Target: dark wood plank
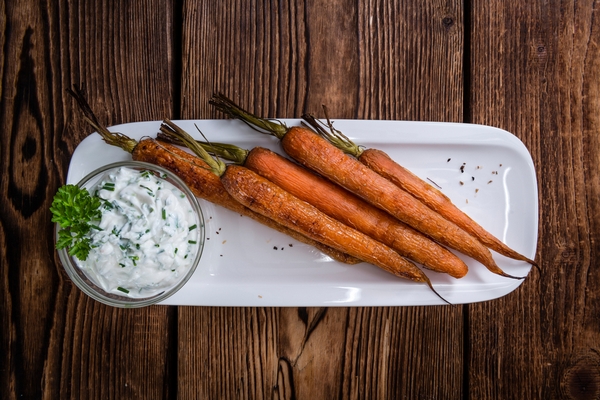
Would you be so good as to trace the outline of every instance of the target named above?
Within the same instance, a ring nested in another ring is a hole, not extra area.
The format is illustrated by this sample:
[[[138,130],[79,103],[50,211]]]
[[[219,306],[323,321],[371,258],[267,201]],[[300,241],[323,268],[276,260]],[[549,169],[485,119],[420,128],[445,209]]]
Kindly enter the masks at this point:
[[[534,271],[516,292],[498,301],[474,305],[469,308],[469,394],[471,398],[525,399],[552,398],[598,398],[600,390],[598,306],[600,273],[597,268],[598,247],[599,171],[598,140],[600,92],[598,81],[600,70],[598,45],[600,20],[594,2],[497,2],[475,1],[471,15],[473,20],[471,66],[471,111],[473,122],[490,124],[509,130],[522,140],[532,153],[538,172],[540,203],[540,232],[538,256],[542,272]]]
[[[119,3],[10,1],[2,4],[2,78],[0,104],[2,177],[0,187],[1,205],[1,303],[0,384],[3,398],[174,398],[176,388],[170,385],[170,321],[176,317],[176,309],[154,307],[141,310],[126,310],[107,307],[86,298],[66,277],[54,253],[53,229],[48,210],[57,187],[63,183],[72,151],[90,131],[64,91],[72,83],[85,82],[92,105],[106,124],[159,118],[172,112],[171,26],[172,12],[170,4],[158,1],[141,4],[130,2]]]
[[[429,1],[413,5],[405,2],[371,2],[359,5],[344,1],[269,4],[240,1],[226,4],[184,2],[182,102],[182,118],[223,118],[208,106],[207,100],[214,91],[221,90],[253,112],[270,117],[298,117],[304,111],[319,113],[321,104],[327,104],[333,118],[371,118],[461,121],[463,113],[462,48],[463,42],[462,3],[455,1]],[[350,398],[457,398],[462,394],[463,316],[461,307],[369,308],[196,308],[181,308],[179,315],[179,395],[194,398],[200,386],[199,397]]]

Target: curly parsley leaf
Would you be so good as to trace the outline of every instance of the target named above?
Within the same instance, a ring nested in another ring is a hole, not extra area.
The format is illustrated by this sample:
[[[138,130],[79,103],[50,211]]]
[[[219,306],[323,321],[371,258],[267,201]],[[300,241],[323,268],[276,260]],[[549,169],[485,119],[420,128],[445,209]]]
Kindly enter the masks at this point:
[[[75,185],[64,185],[59,189],[54,197],[50,210],[53,214],[52,221],[59,224],[60,228],[56,245],[56,249],[69,248],[69,254],[76,257],[82,261],[86,259],[91,248],[90,239],[86,236],[92,228],[97,228],[93,223],[101,218],[101,212],[100,208],[102,204],[101,199],[90,195],[88,191]]]

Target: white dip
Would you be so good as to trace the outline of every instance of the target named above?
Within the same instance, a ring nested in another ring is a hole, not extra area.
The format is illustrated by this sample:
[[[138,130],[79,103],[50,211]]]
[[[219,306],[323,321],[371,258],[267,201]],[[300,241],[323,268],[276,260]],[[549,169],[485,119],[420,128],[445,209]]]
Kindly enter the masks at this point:
[[[197,217],[184,193],[168,182],[159,178],[149,171],[138,171],[124,167],[108,172],[90,192],[104,200],[101,221],[97,224],[101,230],[92,229],[89,235],[92,242],[92,248],[86,260],[82,261],[75,258],[78,265],[97,284],[107,292],[137,298],[155,295],[176,284],[186,273],[191,266],[198,250],[200,228]]]

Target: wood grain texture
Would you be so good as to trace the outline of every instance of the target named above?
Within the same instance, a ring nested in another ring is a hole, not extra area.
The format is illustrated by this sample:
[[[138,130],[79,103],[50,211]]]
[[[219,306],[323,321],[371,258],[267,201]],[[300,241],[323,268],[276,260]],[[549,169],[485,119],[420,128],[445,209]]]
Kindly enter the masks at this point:
[[[0,116],[3,126],[1,137],[1,260],[2,268],[1,281],[2,333],[0,346],[0,383],[4,398],[167,398],[172,396],[175,386],[171,386],[168,353],[176,310],[163,307],[156,307],[139,310],[122,310],[104,306],[86,297],[70,283],[55,255],[52,224],[48,209],[57,188],[63,183],[72,151],[90,131],[64,91],[73,83],[85,82],[92,105],[107,124],[156,118],[171,112],[170,18],[171,10],[168,4],[123,4],[115,7],[100,2],[4,2],[2,10],[2,43],[3,47]]]
[[[223,91],[250,111],[269,117],[298,117],[304,111],[321,113],[321,104],[327,104],[332,118],[405,118],[459,121],[462,117],[462,10],[460,2],[427,2],[412,6],[403,2],[369,2],[360,7],[350,2],[305,2],[263,6],[261,2],[184,3],[181,118],[223,118],[208,106],[207,100],[214,91]],[[190,398],[454,398],[461,395],[463,366],[463,316],[461,307],[371,308],[196,308],[179,309],[179,397]],[[416,34],[416,27],[425,25],[426,34]]]
[[[464,28],[462,2],[439,0],[432,0],[420,7],[405,1],[368,1],[358,8],[359,56],[359,77],[358,108],[354,118],[462,122],[463,116],[463,93],[464,87],[463,72]]]
[[[0,398],[104,398],[253,398],[584,399],[600,397],[600,275],[598,268],[600,224],[600,24],[597,1],[525,2],[434,0],[420,2],[323,0],[264,2],[254,0],[143,2],[78,1],[44,2],[8,0],[0,4],[0,267]],[[84,82],[93,108],[107,125],[160,118],[222,118],[206,103],[213,91],[222,91],[252,111],[267,117],[298,117],[304,110],[321,115],[321,104],[327,104],[332,118],[406,119],[484,123],[506,129],[520,138],[531,152],[539,175],[540,223],[537,259],[541,264],[515,292],[495,301],[456,307],[269,308],[167,307],[127,310],[108,308],[86,297],[68,280],[54,252],[53,230],[48,209],[57,187],[63,183],[73,149],[91,132],[64,91],[69,85]]]
[[[538,172],[540,203],[540,231],[538,251],[541,273],[533,270],[526,282],[514,293],[496,302],[469,306],[469,372],[470,398],[567,398],[572,399],[600,397],[598,294],[600,274],[597,269],[598,245],[598,142],[600,93],[598,41],[600,37],[597,3],[590,1],[548,3],[544,2],[512,3],[473,1],[471,61],[471,113],[473,122],[494,125],[512,132],[524,142],[531,152]]]

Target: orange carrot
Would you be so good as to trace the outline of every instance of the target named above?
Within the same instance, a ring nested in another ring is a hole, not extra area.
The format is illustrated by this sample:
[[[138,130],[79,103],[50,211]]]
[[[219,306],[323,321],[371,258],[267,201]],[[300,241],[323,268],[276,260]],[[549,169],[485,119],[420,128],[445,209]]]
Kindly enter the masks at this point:
[[[401,255],[437,272],[446,273],[456,278],[464,277],[468,270],[466,264],[450,251],[376,207],[368,203],[334,183],[316,175],[312,172],[272,151],[261,147],[256,147],[249,151],[230,144],[198,142],[204,149],[221,157],[238,163],[266,178],[291,194],[309,203],[331,217],[366,234],[397,251]],[[172,140],[172,135],[166,135],[166,140]],[[163,138],[164,133],[158,136]]]
[[[317,208],[287,192],[272,182],[245,167],[237,165],[226,166],[221,160],[215,160],[217,164],[211,171],[221,178],[223,185],[230,195],[242,204],[254,211],[304,235],[312,239],[379,267],[397,276],[421,283],[425,283],[435,292],[429,278],[415,265],[385,245],[321,212]],[[169,128],[162,131],[166,134],[173,135],[179,139],[203,159],[208,162],[211,157],[191,136],[170,121],[164,121]]]
[[[226,170],[222,177],[223,184],[230,194],[243,204],[255,211],[271,218],[285,226],[300,231],[316,240],[338,249],[379,267],[397,276],[426,284],[430,281],[415,265],[400,257],[397,253],[380,243],[332,218],[325,215],[309,204],[295,197],[263,177],[244,167],[231,164]]]
[[[220,179],[210,171],[209,165],[203,160],[167,143],[162,143],[150,138],[144,139],[139,142],[122,134],[108,131],[97,119],[86,100],[83,91],[74,86],[74,90],[67,90],[77,101],[85,115],[85,119],[92,125],[107,143],[119,147],[132,154],[134,160],[147,162],[161,166],[171,171],[180,177],[190,188],[195,196],[206,200],[253,219],[267,226],[294,238],[300,242],[313,246],[322,252],[339,261],[349,264],[358,264],[360,260],[309,238],[279,224],[247,208],[230,196],[223,186]]]
[[[389,213],[410,226],[444,245],[456,250],[477,260],[492,272],[507,277],[521,279],[508,274],[498,267],[488,249],[472,236],[425,205],[406,192],[361,163],[355,158],[348,155],[308,128],[300,127],[289,127],[278,121],[263,119],[247,112],[222,95],[214,95],[210,103],[232,117],[240,119],[258,131],[278,137],[286,153],[299,162],[357,195],[373,205]]]
[[[395,218],[337,185],[316,175],[308,170],[267,149],[258,147],[250,151],[244,166],[263,176],[297,197],[313,205],[323,212],[339,221],[360,231],[396,250],[399,254],[419,263],[432,270],[448,274],[456,278],[464,277],[468,270],[466,264],[451,252]]]
[[[317,132],[343,151],[355,157],[361,162],[413,196],[444,217],[475,237],[486,246],[502,255],[518,260],[525,261],[533,265],[537,265],[534,261],[518,253],[487,231],[452,203],[452,201],[440,191],[391,159],[387,153],[377,149],[365,149],[361,146],[357,145],[339,131],[333,127],[331,122],[327,117],[329,132],[325,131],[315,118],[309,115],[302,116]]]

